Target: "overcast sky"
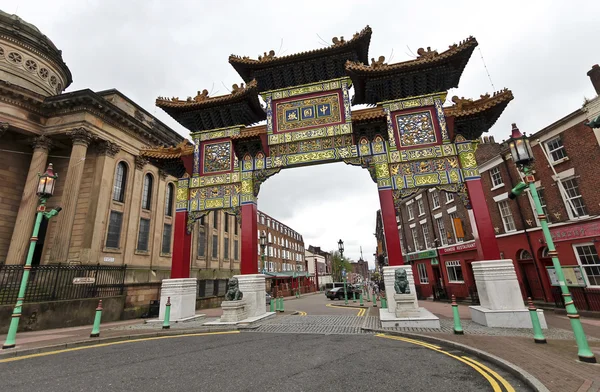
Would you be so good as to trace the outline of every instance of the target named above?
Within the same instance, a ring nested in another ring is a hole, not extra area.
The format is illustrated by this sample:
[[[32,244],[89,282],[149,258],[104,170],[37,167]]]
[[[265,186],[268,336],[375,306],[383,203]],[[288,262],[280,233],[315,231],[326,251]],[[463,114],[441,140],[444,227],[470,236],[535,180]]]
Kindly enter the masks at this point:
[[[12,13],[35,25],[63,51],[63,57],[72,72],[74,82],[67,91],[89,88],[96,91],[116,88],[184,136],[189,132],[153,104],[157,96],[193,96],[198,90],[207,89],[214,96],[228,93],[233,83],[239,83],[241,79],[227,61],[229,54],[256,56],[272,49],[282,56],[325,46],[319,36],[329,44],[333,36],[349,37],[369,24],[373,30],[369,58],[385,55],[387,63],[412,59],[418,48],[428,46],[441,52],[453,43],[474,35],[479,44],[465,70],[459,88],[449,94],[475,98],[493,89],[483,64],[483,57],[496,91],[508,86],[516,97],[491,131],[498,141],[506,138],[514,121],[523,132],[532,133],[579,108],[585,97],[592,98],[595,94],[586,72],[600,60],[600,22],[600,1],[472,1],[332,1],[194,1],[156,0],[46,1],[0,0],[0,10]],[[376,187],[365,170],[338,163],[282,171],[263,184],[259,198],[259,208],[303,234],[305,243],[334,250],[339,237],[345,241],[347,255],[356,260],[361,245],[366,259],[373,265],[375,217],[379,205]]]

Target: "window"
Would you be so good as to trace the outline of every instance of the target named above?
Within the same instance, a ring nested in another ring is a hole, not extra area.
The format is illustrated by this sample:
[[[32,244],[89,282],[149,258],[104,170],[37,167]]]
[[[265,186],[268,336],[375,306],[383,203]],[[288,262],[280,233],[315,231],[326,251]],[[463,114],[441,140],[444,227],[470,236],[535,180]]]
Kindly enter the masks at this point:
[[[424,207],[423,200],[422,198],[417,200],[417,204],[419,216],[425,215],[424,214],[425,212]]]
[[[413,208],[412,204],[408,204],[410,205],[407,205],[407,211],[409,219],[410,220],[414,219],[414,215]]]
[[[163,254],[170,254],[171,252],[171,239],[172,225],[170,224],[164,224],[163,230],[163,234],[161,252]]]
[[[440,207],[439,192],[436,190],[432,192],[432,197],[433,209],[439,208]]]
[[[229,260],[229,239],[230,238],[226,237],[224,239],[224,258],[225,260]]]
[[[212,239],[212,258],[214,259],[218,258],[218,236],[215,234],[213,234]]]
[[[238,235],[238,221],[237,216],[234,216],[234,235]]]
[[[151,202],[153,182],[153,178],[151,174],[145,174],[143,186],[142,203],[142,208],[148,210],[152,209],[151,208]]]
[[[117,166],[113,188],[113,193],[112,200],[119,202],[124,202],[125,197],[125,190],[127,174],[127,165],[123,162],[119,162]]]
[[[496,166],[490,170],[490,175],[492,183],[492,186],[495,187],[503,185],[503,180],[500,172],[499,167]]]
[[[597,251],[593,243],[586,244],[574,245],[579,263],[582,266],[588,282],[590,286],[600,286],[600,259],[598,255]]]
[[[464,242],[464,231],[463,229],[462,222],[458,216],[456,212],[450,214],[450,219],[451,217],[453,231],[456,242]]]
[[[121,228],[122,226],[122,221],[123,213],[116,211],[111,211],[109,220],[108,233],[106,241],[106,248],[112,248],[117,249],[119,248]]]
[[[570,211],[574,210],[575,214],[569,214],[572,215],[576,215],[580,217],[588,215],[587,209],[579,190],[579,187],[576,178],[572,178],[570,179],[561,181],[564,187],[566,194],[568,207],[566,208]]]
[[[446,246],[448,244],[447,237],[447,233],[446,231],[444,222],[442,217],[435,219],[439,234],[440,240],[442,246]]]
[[[421,284],[428,284],[429,282],[426,269],[426,265],[422,263],[418,264],[417,265],[418,272],[419,278],[419,280]]]
[[[547,204],[545,199],[545,195],[544,188],[538,188],[537,190],[539,199],[543,212],[546,217],[547,222],[550,223],[551,219],[549,212],[547,208]]]
[[[218,229],[218,225],[219,211],[213,211],[213,227],[214,229]]]
[[[199,221],[199,225],[204,226],[205,224],[205,215],[204,215],[202,216],[201,216]]]
[[[545,143],[551,162],[557,162],[562,160],[567,157],[567,154],[563,144],[560,135],[550,140]]]
[[[427,224],[425,224],[421,226],[424,240],[425,248],[426,249],[428,249],[431,245],[428,228]]]
[[[448,279],[450,283],[464,283],[464,280],[462,270],[460,263],[460,261],[447,261],[446,263],[446,267],[448,275]]]
[[[239,258],[239,242],[238,240],[234,240],[234,260],[238,260]]]
[[[516,228],[510,207],[507,200],[502,201],[498,202],[498,206],[502,219],[504,227],[505,232],[509,232],[517,230]]]
[[[413,227],[412,229],[411,227],[411,232],[413,240],[414,249],[415,251],[419,250],[419,246],[417,233],[417,229]]]
[[[265,225],[263,224],[265,224],[265,220],[264,215],[261,215],[261,224]]]
[[[149,234],[150,228],[150,219],[141,218],[140,220],[138,237],[137,250],[140,251],[148,251]]]
[[[447,192],[445,193],[446,199],[446,204],[450,203],[450,202],[454,201],[454,194],[449,192]]]
[[[229,232],[229,216],[230,215],[226,214],[224,216],[224,232],[227,233]]]
[[[197,255],[200,257],[205,257],[206,247],[206,234],[204,228],[200,228],[198,231]]]
[[[272,240],[271,233],[268,233],[268,242],[271,243],[272,243]]]
[[[173,214],[173,207],[174,189],[174,185],[170,182],[167,186],[165,200],[165,215],[168,216],[172,216]]]

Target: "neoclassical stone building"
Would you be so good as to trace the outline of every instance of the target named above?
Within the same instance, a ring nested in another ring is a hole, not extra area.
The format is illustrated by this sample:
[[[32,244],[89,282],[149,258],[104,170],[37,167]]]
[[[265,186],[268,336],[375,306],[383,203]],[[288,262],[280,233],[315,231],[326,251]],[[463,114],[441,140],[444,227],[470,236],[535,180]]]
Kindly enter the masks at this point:
[[[174,222],[174,171],[167,167],[155,165],[140,156],[144,148],[184,143],[183,138],[117,90],[95,92],[88,89],[62,93],[72,82],[71,73],[54,43],[35,27],[17,17],[0,12],[0,264],[24,264],[38,200],[35,194],[38,174],[44,172],[50,162],[59,176],[55,193],[48,203],[49,207],[62,206],[62,212],[47,224],[43,220],[33,264],[66,263],[128,265],[127,281],[142,281],[157,280],[168,275]]]

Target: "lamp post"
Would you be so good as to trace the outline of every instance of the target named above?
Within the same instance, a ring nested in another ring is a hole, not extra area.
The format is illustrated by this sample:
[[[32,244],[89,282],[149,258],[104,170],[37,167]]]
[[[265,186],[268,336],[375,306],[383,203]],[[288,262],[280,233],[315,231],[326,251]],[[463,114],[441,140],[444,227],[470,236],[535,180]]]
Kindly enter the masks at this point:
[[[343,281],[344,285],[344,293],[345,305],[348,305],[347,286],[346,271],[344,267],[342,270]],[[343,264],[343,259],[344,245],[343,241],[340,239],[338,242],[338,248],[340,255],[340,260]]]
[[[57,215],[62,208],[58,207],[48,212],[46,210],[46,202],[53,194],[56,180],[58,177],[54,172],[51,162],[44,174],[38,174],[39,177],[37,191],[36,193],[39,198],[39,204],[37,208],[36,220],[34,226],[21,282],[16,304],[14,308],[6,340],[2,348],[9,349],[15,347],[16,335],[24,301],[30,271],[40,225],[43,218],[49,219]]]
[[[565,281],[564,275],[552,237],[548,226],[547,219],[544,213],[535,184],[535,178],[531,171],[534,158],[529,139],[519,131],[516,124],[512,124],[512,132],[509,142],[512,158],[516,165],[521,168],[524,175],[524,182],[521,182],[510,191],[509,198],[514,199],[519,195],[527,188],[532,196],[548,249],[548,253],[551,257],[564,301],[567,314],[574,332],[575,338],[578,348],[578,358],[583,362],[596,363],[596,358],[590,349],[576,308],[571,294]]]
[[[318,264],[316,256],[314,259],[315,267],[315,283],[317,287],[317,291],[319,291],[318,271]]]

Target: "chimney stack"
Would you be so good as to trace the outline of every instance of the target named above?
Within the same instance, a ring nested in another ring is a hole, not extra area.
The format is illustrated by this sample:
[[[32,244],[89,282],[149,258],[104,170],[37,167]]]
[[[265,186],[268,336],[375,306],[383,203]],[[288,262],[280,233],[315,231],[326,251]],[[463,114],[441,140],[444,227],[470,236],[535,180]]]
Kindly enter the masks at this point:
[[[594,87],[597,94],[600,95],[600,67],[598,64],[594,64],[596,65],[593,65],[591,70],[587,72],[587,74],[590,78],[591,82]]]

